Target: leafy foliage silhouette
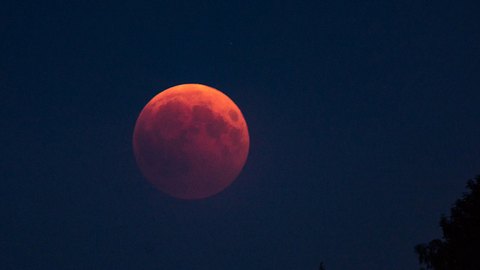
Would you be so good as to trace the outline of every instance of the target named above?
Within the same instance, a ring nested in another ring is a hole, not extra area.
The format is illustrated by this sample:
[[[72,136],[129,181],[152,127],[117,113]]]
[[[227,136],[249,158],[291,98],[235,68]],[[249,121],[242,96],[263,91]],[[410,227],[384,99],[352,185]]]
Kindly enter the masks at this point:
[[[480,270],[480,175],[473,180],[469,180],[467,184],[469,191],[463,194],[462,198],[457,200],[451,210],[450,217],[442,216],[440,223],[443,234],[442,239],[435,239],[426,244],[420,244],[415,247],[416,252],[422,269],[445,270]]]

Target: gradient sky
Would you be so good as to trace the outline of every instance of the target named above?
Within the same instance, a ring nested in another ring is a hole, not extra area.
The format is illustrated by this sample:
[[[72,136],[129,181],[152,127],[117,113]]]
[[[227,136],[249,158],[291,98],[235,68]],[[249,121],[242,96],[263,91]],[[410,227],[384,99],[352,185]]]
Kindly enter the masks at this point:
[[[168,270],[199,269],[317,269],[322,260],[328,270],[418,269],[414,246],[440,236],[439,219],[463,192],[466,181],[480,172],[480,5],[477,1],[375,1],[202,1],[130,1],[80,1],[6,1],[0,5],[1,175],[0,202],[0,251],[2,269],[157,269]],[[240,177],[226,191],[203,201],[183,201],[161,194],[143,178],[134,161],[131,140],[136,117],[147,102],[160,91],[180,83],[204,83],[225,92],[240,106],[250,128],[251,146],[248,161]]]

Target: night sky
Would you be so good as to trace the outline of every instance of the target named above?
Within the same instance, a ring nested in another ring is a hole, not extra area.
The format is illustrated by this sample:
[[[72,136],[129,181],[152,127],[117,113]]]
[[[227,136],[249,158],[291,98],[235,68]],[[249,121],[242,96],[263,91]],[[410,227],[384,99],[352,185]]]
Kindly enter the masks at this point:
[[[442,236],[438,222],[464,190],[465,182],[480,172],[480,4],[476,1],[377,1],[187,1],[130,1],[12,1],[0,3],[0,62],[1,118],[0,259],[2,269],[190,269],[317,269],[323,260],[327,270],[418,269],[414,245]],[[145,180],[135,162],[132,149],[132,135],[136,119],[147,102],[160,91],[181,83],[203,83],[225,92],[241,109],[249,127],[251,144],[246,166],[235,182],[223,192],[204,200],[190,201],[175,199],[160,192]]]

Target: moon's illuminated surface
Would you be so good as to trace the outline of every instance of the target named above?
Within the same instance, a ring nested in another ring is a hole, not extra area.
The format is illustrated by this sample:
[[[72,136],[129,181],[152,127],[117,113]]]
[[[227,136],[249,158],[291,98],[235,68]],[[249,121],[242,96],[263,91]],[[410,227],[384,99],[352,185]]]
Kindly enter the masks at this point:
[[[133,137],[133,149],[138,166],[145,177],[158,189],[172,196],[183,199],[199,199],[208,197],[218,193],[231,184],[239,174],[245,164],[249,149],[249,135],[247,125],[240,110],[231,99],[221,92],[213,88],[199,84],[184,84],[169,88],[155,96],[142,110],[136,122]]]

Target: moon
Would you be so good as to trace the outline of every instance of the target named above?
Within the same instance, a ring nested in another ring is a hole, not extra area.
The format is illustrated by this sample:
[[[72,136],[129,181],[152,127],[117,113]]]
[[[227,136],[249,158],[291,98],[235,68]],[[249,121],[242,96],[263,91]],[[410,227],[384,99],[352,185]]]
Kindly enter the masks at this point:
[[[155,187],[161,191],[177,198],[190,200],[206,198],[219,193],[227,187],[237,178],[244,166],[248,155],[250,142],[248,128],[242,112],[230,98],[218,90],[202,84],[182,84],[167,89],[159,93],[148,102],[139,115],[135,125],[133,137],[133,149],[135,158],[139,168],[146,179]]]

